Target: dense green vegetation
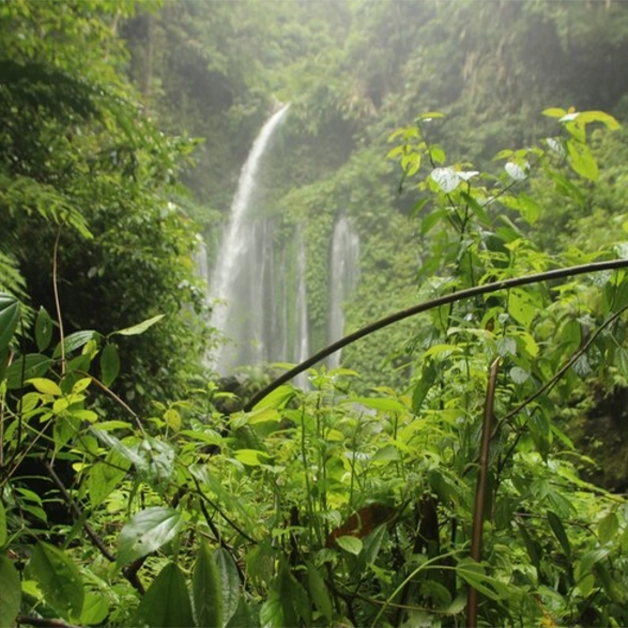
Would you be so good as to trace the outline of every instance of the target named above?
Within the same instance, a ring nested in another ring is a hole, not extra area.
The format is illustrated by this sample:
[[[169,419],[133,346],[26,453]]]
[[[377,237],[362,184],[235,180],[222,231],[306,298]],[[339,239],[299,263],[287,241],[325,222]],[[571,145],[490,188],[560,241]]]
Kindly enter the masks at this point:
[[[618,2],[407,0],[131,3],[99,0],[0,1],[0,487],[0,625],[295,626],[626,625],[628,534],[623,406],[628,379],[625,179],[627,95],[622,63],[628,52],[628,7]],[[224,390],[204,362],[216,342],[194,260],[203,233],[212,258],[250,142],[277,101],[293,104],[268,164],[260,202],[277,223],[277,247],[303,226],[313,351],[325,345],[328,311],[329,239],[339,211],[350,216],[361,237],[361,281],[346,310],[349,332],[419,301],[437,300],[434,306],[345,347],[342,369],[310,368],[310,391],[281,384],[251,408]],[[559,274],[516,285],[505,282],[552,270]]]

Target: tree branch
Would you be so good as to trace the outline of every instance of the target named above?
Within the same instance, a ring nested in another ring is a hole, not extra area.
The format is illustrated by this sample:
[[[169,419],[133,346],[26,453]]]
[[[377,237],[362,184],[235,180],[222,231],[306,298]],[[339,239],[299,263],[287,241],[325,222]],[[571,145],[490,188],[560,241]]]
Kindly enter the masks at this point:
[[[441,306],[482,295],[530,284],[576,276],[583,274],[628,268],[628,259],[620,259],[568,267],[491,283],[455,292],[421,303],[378,320],[350,334],[331,344],[277,378],[267,386],[256,394],[244,405],[243,410],[248,413],[258,403],[274,390],[330,355],[360,339],[388,326],[405,319]]]

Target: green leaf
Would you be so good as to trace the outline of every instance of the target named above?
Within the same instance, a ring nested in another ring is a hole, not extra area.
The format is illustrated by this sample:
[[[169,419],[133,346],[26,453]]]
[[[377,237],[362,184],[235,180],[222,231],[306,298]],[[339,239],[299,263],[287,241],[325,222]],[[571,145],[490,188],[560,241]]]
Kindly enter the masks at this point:
[[[575,140],[570,140],[567,142],[568,156],[568,161],[575,172],[587,179],[592,181],[596,181],[598,177],[598,168],[597,163],[589,147],[585,144]]]
[[[81,331],[75,332],[65,337],[63,343],[65,354],[66,355],[80,348],[86,344],[91,340],[97,338],[99,335],[95,330],[83,330]],[[61,343],[58,343],[54,351],[53,356],[54,359],[61,357]]]
[[[511,290],[509,294],[508,303],[508,312],[515,320],[527,328],[531,325],[533,319],[537,312],[537,308],[531,300],[526,292],[522,290]]]
[[[179,567],[173,563],[169,563],[164,567],[148,589],[142,599],[139,606],[134,624],[154,628],[185,628],[195,625],[189,595],[184,576]],[[196,625],[206,625],[201,623]]]
[[[547,510],[547,516],[548,522],[554,534],[558,540],[568,560],[571,556],[571,548],[569,540],[561,520],[554,512]]]
[[[509,372],[510,376],[514,383],[519,385],[525,383],[530,377],[530,373],[521,367],[515,366]]]
[[[439,187],[445,194],[449,193],[457,188],[461,180],[455,170],[450,167],[440,167],[432,170],[429,176]]]
[[[15,626],[17,615],[20,609],[22,595],[20,577],[11,560],[4,555],[0,555],[0,626]]]
[[[8,536],[6,511],[1,500],[0,503],[0,548],[4,547],[7,541]]]
[[[252,449],[241,449],[234,452],[234,458],[243,464],[249,466],[259,466],[268,462],[269,458],[268,454],[264,453],[264,452]]]
[[[162,319],[166,315],[162,314],[159,314],[130,327],[115,331],[110,334],[110,336],[117,335],[129,336],[134,335],[138,335],[143,333],[151,327]]]
[[[19,301],[10,295],[0,292],[0,351],[4,350],[9,344],[17,327],[20,311]]]
[[[292,386],[286,385],[282,385],[273,391],[255,405],[254,410],[259,410],[265,408],[273,408],[280,409],[286,406],[286,405],[294,396],[296,392]]]
[[[158,549],[175,538],[183,525],[183,518],[180,512],[172,508],[160,507],[151,507],[137,513],[122,529],[119,539],[119,549],[116,562],[120,567],[139,558],[145,556]]]
[[[597,532],[599,540],[602,545],[603,545],[614,539],[619,527],[617,516],[615,512],[611,511],[599,522]]]
[[[45,351],[48,347],[52,338],[53,328],[53,323],[47,311],[41,306],[36,319],[35,328],[35,332],[36,344],[39,351]]]
[[[561,118],[565,116],[567,112],[563,109],[559,108],[549,108],[542,111],[543,115],[545,115],[549,117],[557,118]]]
[[[5,373],[8,389],[17,389],[22,387],[26,380],[43,376],[48,370],[51,362],[49,358],[44,355],[38,354],[27,354],[26,356],[22,356],[13,362],[7,369]]]
[[[363,548],[363,543],[360,539],[350,536],[338,536],[335,540],[339,547],[345,551],[352,554],[358,556]]]
[[[105,462],[99,462],[93,465],[89,470],[87,478],[87,492],[91,506],[94,508],[101,504],[120,484],[127,472],[129,466],[128,461],[114,452],[110,452]]]
[[[313,563],[307,561],[307,575],[308,587],[311,599],[318,610],[325,618],[330,626],[332,621],[333,611],[331,600],[324,580],[317,568]]]
[[[58,397],[63,394],[60,388],[54,381],[44,378],[30,378],[26,383],[32,384],[38,392]]]
[[[56,610],[61,615],[67,619],[80,617],[84,602],[84,588],[82,579],[77,567],[63,551],[46,543],[38,542],[31,556],[28,566],[28,573],[39,585],[44,594],[47,604]]]
[[[224,613],[224,624],[228,623],[236,612],[240,603],[241,596],[240,589],[240,579],[237,567],[230,553],[223,548],[218,547],[214,552],[214,558],[220,574],[220,579],[222,586],[222,593]]]
[[[205,542],[201,542],[192,577],[192,583],[193,601],[196,625],[211,628],[221,628],[224,624],[224,606],[223,589],[221,575],[216,562],[214,556]],[[237,608],[237,601],[233,612]]]
[[[482,565],[470,559],[464,559],[457,564],[456,569],[456,573],[479,593],[493,600],[500,600],[503,596],[501,590],[503,587],[498,580],[485,574]]]
[[[101,355],[100,360],[101,379],[104,386],[109,387],[119,374],[120,366],[120,362],[118,352],[116,346],[110,343],[107,343],[104,348]]]
[[[617,130],[621,127],[620,123],[611,115],[605,112],[596,110],[592,110],[579,113],[578,119],[586,123],[599,122],[603,124],[611,131]]]
[[[85,595],[85,599],[82,612],[80,618],[80,623],[88,625],[98,625],[103,624],[109,614],[110,610],[107,597],[100,592],[87,591]]]

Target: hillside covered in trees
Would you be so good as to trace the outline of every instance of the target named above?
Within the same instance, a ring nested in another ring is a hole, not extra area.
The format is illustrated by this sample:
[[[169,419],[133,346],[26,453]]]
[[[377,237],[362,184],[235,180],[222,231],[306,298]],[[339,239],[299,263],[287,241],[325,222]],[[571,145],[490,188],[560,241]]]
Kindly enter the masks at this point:
[[[329,626],[626,625],[628,541],[625,401],[628,384],[628,213],[626,209],[628,89],[628,4],[614,0],[570,2],[539,0],[267,0],[218,1],[7,0],[0,7],[0,626]],[[295,364],[322,350],[321,357],[277,380]]]

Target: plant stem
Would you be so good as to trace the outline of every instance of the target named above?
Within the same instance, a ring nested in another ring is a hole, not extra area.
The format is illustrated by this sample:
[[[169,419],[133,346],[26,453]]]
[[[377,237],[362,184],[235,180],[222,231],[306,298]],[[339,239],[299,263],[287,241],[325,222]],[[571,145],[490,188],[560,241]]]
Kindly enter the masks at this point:
[[[479,465],[472,530],[471,549],[471,558],[477,562],[481,561],[484,516],[488,477],[489,459],[494,402],[497,378],[501,359],[497,358],[491,365],[486,397],[479,461]],[[469,584],[467,600],[467,628],[476,628],[477,624],[478,598],[477,590]]]

